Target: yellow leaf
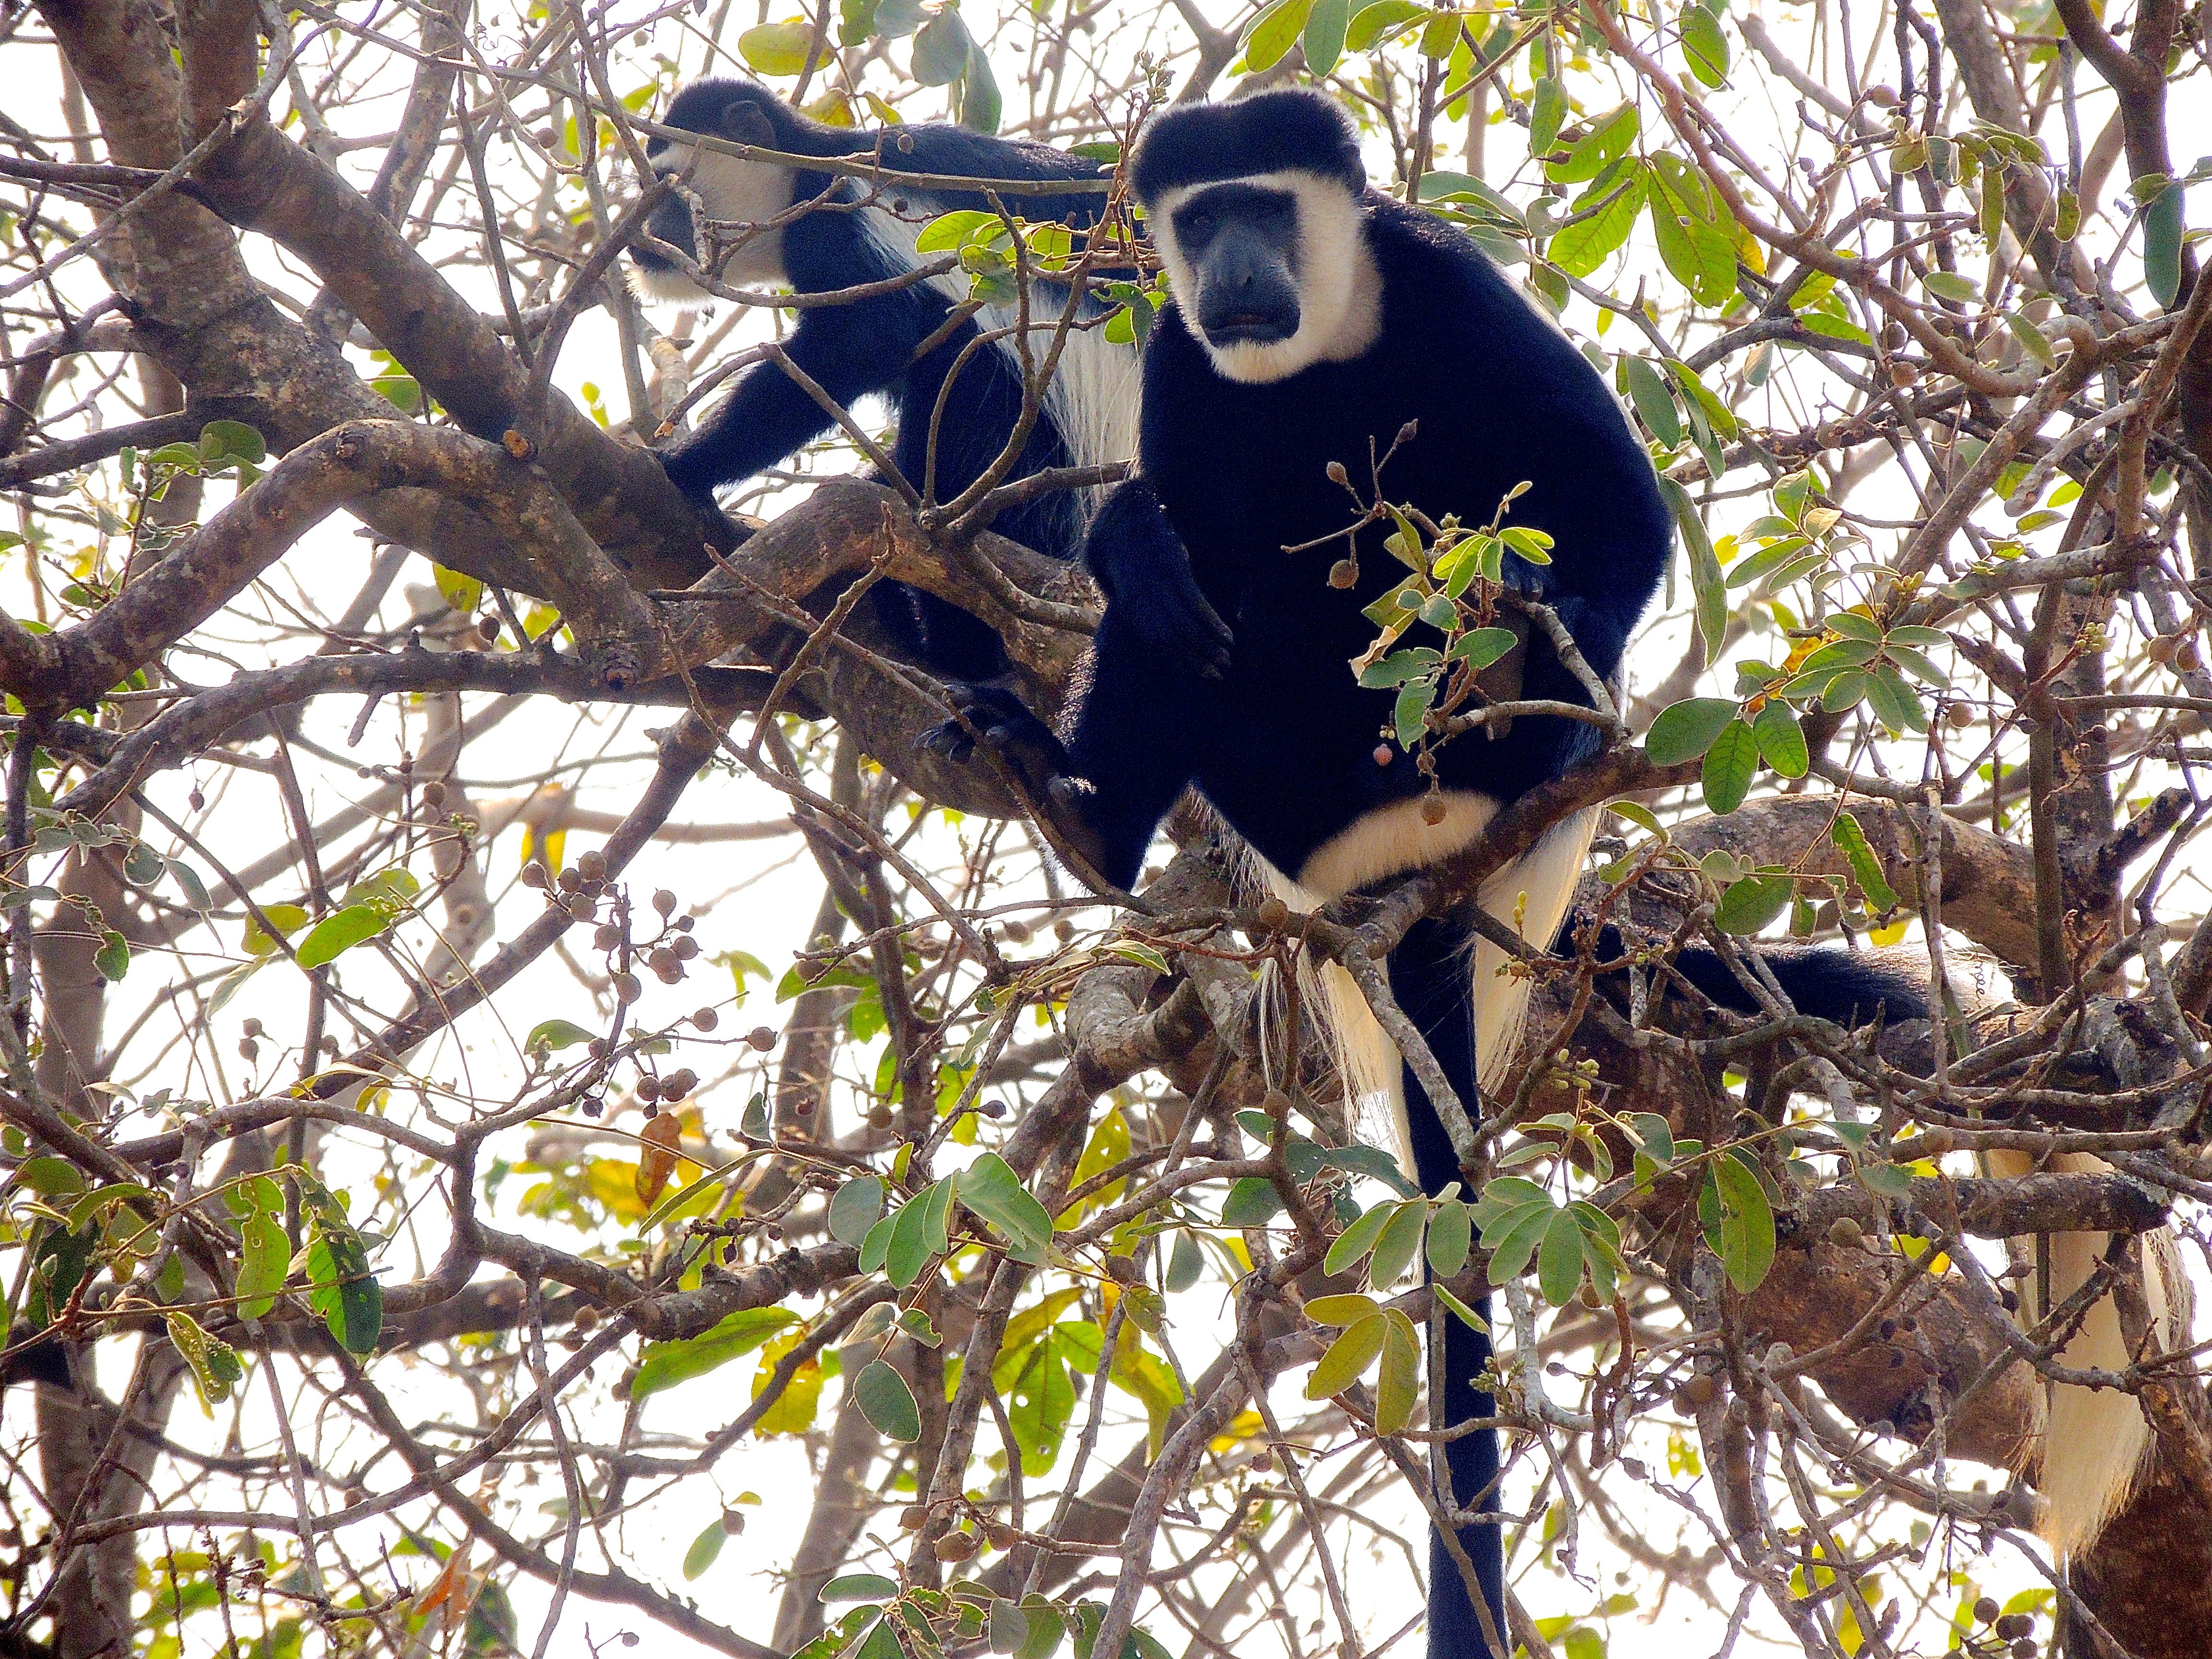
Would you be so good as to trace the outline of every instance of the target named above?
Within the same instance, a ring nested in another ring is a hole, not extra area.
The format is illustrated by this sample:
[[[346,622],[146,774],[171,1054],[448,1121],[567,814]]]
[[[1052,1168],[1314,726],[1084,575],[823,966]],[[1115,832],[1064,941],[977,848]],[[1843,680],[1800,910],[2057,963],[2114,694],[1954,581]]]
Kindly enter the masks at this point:
[[[643,1143],[634,1184],[636,1195],[642,1204],[651,1206],[659,1197],[678,1165],[677,1147],[682,1133],[682,1122],[674,1113],[661,1112],[648,1119],[640,1133]]]
[[[759,1436],[801,1433],[813,1426],[823,1382],[818,1359],[811,1358],[798,1367],[783,1393],[755,1424],[753,1431]],[[761,1350],[758,1367],[751,1386],[751,1398],[757,1400],[766,1389],[781,1361],[806,1335],[804,1326],[793,1328],[769,1342]]]

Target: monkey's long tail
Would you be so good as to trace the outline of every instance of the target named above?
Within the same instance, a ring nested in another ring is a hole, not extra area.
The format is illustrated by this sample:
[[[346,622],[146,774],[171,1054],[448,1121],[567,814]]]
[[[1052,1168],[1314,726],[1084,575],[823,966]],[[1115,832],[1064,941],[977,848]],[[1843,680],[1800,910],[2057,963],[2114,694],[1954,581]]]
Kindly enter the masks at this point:
[[[1498,1088],[1518,1048],[1530,989],[1526,975],[1504,971],[1507,953],[1456,924],[1430,919],[1416,925],[1389,958],[1388,973],[1394,996],[1425,1040],[1464,1109],[1479,1121],[1483,1092]],[[1443,1122],[1346,971],[1328,963],[1317,979],[1351,1097],[1386,1103],[1394,1150],[1431,1197],[1462,1176]],[[1501,1659],[1513,1651],[1504,1582],[1504,1554],[1500,1523],[1492,1517],[1453,1530],[1431,1528],[1427,1652],[1435,1659]],[[1525,940],[1548,946],[1565,917],[1597,819],[1593,810],[1561,823],[1524,856],[1484,883],[1480,902],[1493,916],[1516,922]],[[1493,1396],[1475,1385],[1492,1357],[1488,1335],[1447,1316],[1441,1353],[1431,1353],[1431,1422],[1450,1426],[1494,1415]],[[1494,1517],[1498,1511],[1499,1436],[1485,1427],[1447,1442],[1434,1466],[1438,1504]],[[1302,908],[1334,896],[1305,890],[1269,872],[1278,893]],[[1474,1305],[1486,1322],[1490,1305],[1486,1296]],[[1456,848],[1427,849],[1438,857]]]
[[[2134,1395],[2054,1382],[2041,1391],[2040,1466],[2035,1483],[2046,1501],[2038,1529],[2058,1557],[2084,1553],[2129,1500],[2148,1468],[2154,1439]],[[2108,1249],[2112,1236],[2100,1231],[2050,1234],[2042,1264],[2018,1283],[2021,1326],[2031,1329],[2089,1280]],[[2186,1348],[2192,1342],[2193,1294],[2171,1228],[2142,1235],[2142,1279],[2150,1329],[2163,1352]],[[2136,1360],[2124,1337],[2113,1298],[2108,1291],[2093,1303],[2057,1360],[2069,1369],[2122,1370]],[[2057,1153],[2041,1162],[2026,1152],[1992,1148],[1983,1155],[1990,1176],[2010,1179],[2040,1169],[2057,1173],[2111,1173],[2110,1166],[2089,1153]],[[2036,1263],[2033,1241],[2025,1243],[2025,1261]]]

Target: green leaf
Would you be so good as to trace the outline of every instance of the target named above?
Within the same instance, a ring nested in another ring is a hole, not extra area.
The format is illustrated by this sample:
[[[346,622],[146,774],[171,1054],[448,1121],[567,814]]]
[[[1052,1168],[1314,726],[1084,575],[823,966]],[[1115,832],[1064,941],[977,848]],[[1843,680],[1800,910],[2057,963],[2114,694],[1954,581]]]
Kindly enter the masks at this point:
[[[1628,395],[1636,411],[1655,439],[1669,449],[1681,443],[1683,425],[1667,380],[1648,359],[1633,354],[1624,354],[1619,362]]]
[[[900,1588],[896,1581],[878,1574],[854,1573],[835,1577],[823,1585],[818,1594],[818,1600],[824,1603],[845,1601],[878,1602],[895,1599]]]
[[[1331,1244],[1324,1258],[1323,1270],[1330,1277],[1343,1275],[1369,1255],[1384,1227],[1395,1212],[1395,1206],[1386,1202],[1376,1204],[1350,1224]]]
[[[283,935],[289,936],[307,923],[310,915],[303,907],[288,902],[261,906],[262,916]],[[249,955],[256,957],[268,956],[277,949],[277,941],[262,928],[260,919],[249,915],[241,939],[241,948]]]
[[[697,1337],[646,1343],[631,1387],[631,1397],[635,1401],[713,1370],[763,1346],[778,1332],[799,1322],[799,1316],[787,1309],[771,1306],[735,1310]]]
[[[1655,718],[1646,738],[1646,753],[1656,764],[1670,766],[1704,756],[1727,726],[1735,720],[1738,705],[1731,699],[1702,697],[1687,699],[1668,707]]]
[[[1779,700],[1768,700],[1750,726],[1761,758],[1779,775],[1792,779],[1804,777],[1809,767],[1809,750],[1795,712]]]
[[[1565,225],[1553,235],[1547,251],[1550,261],[1576,278],[1588,276],[1626,241],[1645,201],[1645,185],[1640,169],[1620,179],[1592,188],[1572,205],[1575,215],[1588,215]]]
[[[1546,1237],[1556,1208],[1547,1200],[1510,1212],[1496,1230],[1486,1224],[1483,1229],[1483,1242],[1492,1255],[1487,1275],[1492,1285],[1502,1285],[1521,1274]]]
[[[1724,932],[1737,934],[1753,934],[1769,926],[1788,906],[1795,887],[1788,875],[1753,875],[1732,882],[1724,890],[1715,913],[1715,923]]]
[[[1925,729],[1925,714],[1911,686],[1893,665],[1884,663],[1872,670],[1868,678],[1867,693],[1869,702],[1875,714],[1894,736],[1909,731]]]
[[[1265,1226],[1282,1208],[1280,1196],[1267,1177],[1249,1176],[1235,1181],[1223,1203],[1220,1219],[1223,1227],[1241,1228]]]
[[[1437,688],[1432,681],[1423,680],[1411,683],[1401,688],[1396,699],[1394,713],[1394,726],[1401,747],[1411,750],[1425,734],[1424,719],[1433,702]]]
[[[1729,52],[1717,17],[1692,0],[1680,13],[1680,32],[1686,58],[1695,77],[1710,88],[1717,88],[1724,84],[1729,63]]]
[[[236,1352],[228,1344],[210,1335],[189,1313],[171,1310],[164,1317],[172,1344],[190,1366],[203,1397],[210,1404],[228,1400],[244,1372]]]
[[[1353,1323],[1336,1339],[1316,1364],[1306,1384],[1305,1397],[1310,1400],[1326,1400],[1341,1393],[1361,1377],[1383,1347],[1388,1323],[1379,1311]]]
[[[1548,1304],[1561,1308],[1574,1297],[1583,1274],[1583,1232],[1572,1213],[1562,1209],[1553,1212],[1547,1224],[1538,1256],[1539,1288]]]
[[[326,964],[347,950],[381,933],[388,925],[389,917],[377,907],[361,903],[346,907],[318,922],[295,950],[300,967],[311,969]]]
[[[596,1034],[570,1021],[557,1018],[543,1021],[530,1031],[523,1046],[525,1054],[556,1051],[591,1041]]]
[[[1345,41],[1346,50],[1364,52],[1371,48],[1385,33],[1416,19],[1426,16],[1429,9],[1417,0],[1374,0],[1353,15]]]
[[[1003,96],[981,45],[971,40],[966,69],[959,82],[958,124],[970,131],[987,135],[996,135],[1003,118]]]
[[[1626,155],[1640,129],[1640,118],[1636,105],[1626,105],[1601,118],[1575,143],[1565,158],[1547,167],[1547,173],[1554,183],[1577,183],[1595,179],[1608,164]]]
[[[1246,64],[1252,72],[1260,72],[1273,66],[1286,54],[1293,42],[1298,40],[1306,20],[1310,0],[1281,0],[1258,18],[1246,42]]]
[[[1960,303],[1973,303],[1979,301],[1982,290],[1978,283],[1958,273],[1936,269],[1922,278],[1921,284],[1924,290],[1940,298]]]
[[[1651,189],[1647,201],[1656,246],[1669,272],[1685,284],[1698,304],[1716,309],[1727,304],[1736,292],[1736,252],[1734,241],[1725,229],[1683,211],[1662,188]]]
[[[1684,539],[1695,605],[1696,620],[1708,667],[1717,659],[1729,610],[1724,576],[1700,514],[1685,489],[1669,477],[1659,480]],[[1708,419],[1711,412],[1698,400],[1692,404],[1693,415],[1702,410]]]
[[[317,1230],[307,1252],[310,1308],[324,1319],[328,1332],[349,1352],[358,1355],[374,1353],[382,1326],[382,1290],[371,1274],[364,1248],[357,1233],[332,1214],[335,1206],[318,1212]]]
[[[1455,1277],[1465,1267],[1472,1245],[1472,1215],[1468,1205],[1455,1198],[1439,1204],[1430,1218],[1426,1241],[1426,1252],[1431,1270],[1437,1278]]]
[[[1432,1296],[1444,1306],[1447,1310],[1469,1328],[1486,1334],[1489,1333],[1489,1324],[1483,1316],[1455,1296],[1444,1285],[1437,1284],[1431,1287]]]
[[[885,1263],[890,1243],[896,1231],[896,1214],[884,1216],[872,1224],[859,1246],[858,1267],[863,1273],[870,1273],[883,1270]]]
[[[953,1179],[948,1176],[937,1182],[902,1208],[896,1216],[884,1260],[884,1271],[893,1285],[902,1290],[915,1283],[928,1261],[945,1250]]]
[[[1378,1147],[1357,1143],[1344,1147],[1321,1149],[1317,1166],[1340,1169],[1382,1182],[1403,1197],[1418,1196],[1420,1188],[1407,1179],[1393,1156]]]
[[[990,1604],[987,1617],[987,1644],[994,1654],[1012,1655],[1020,1650],[1026,1645],[1029,1631],[1029,1616],[1019,1605],[1004,1598],[994,1598]]]
[[[1006,223],[998,214],[982,210],[962,210],[939,215],[922,228],[916,240],[916,252],[927,253],[957,251],[980,237],[987,241],[993,234],[1004,234]]]
[[[1351,15],[1351,0],[1313,0],[1302,34],[1302,42],[1309,71],[1317,78],[1324,77],[1334,70],[1344,51]]]
[[[1730,720],[1705,751],[1702,777],[1703,795],[1708,810],[1720,816],[1733,812],[1742,802],[1759,763],[1759,748],[1752,728],[1740,720]]]
[[[1402,1280],[1419,1250],[1428,1206],[1421,1200],[1409,1200],[1399,1204],[1381,1231],[1369,1265],[1368,1284],[1376,1290],[1387,1291]]]
[[[1176,1236],[1164,1277],[1164,1287],[1170,1294],[1187,1291],[1198,1283],[1203,1273],[1205,1261],[1203,1250],[1189,1231],[1179,1231]]]
[[[1859,822],[1850,811],[1839,811],[1830,829],[1830,839],[1844,854],[1870,910],[1879,913],[1892,909],[1900,903],[1899,896],[1887,883],[1881,863],[1872,848]]]
[[[46,1199],[72,1198],[86,1190],[84,1174],[67,1160],[52,1155],[40,1155],[25,1159],[13,1173],[15,1180]]]
[[[1372,1297],[1361,1293],[1341,1293],[1312,1297],[1305,1303],[1305,1310],[1310,1318],[1321,1324],[1346,1328],[1381,1310],[1381,1304]]]
[[[227,1200],[239,1219],[241,1244],[240,1261],[234,1287],[240,1317],[257,1320],[268,1315],[288,1276],[291,1249],[283,1223],[283,1195],[276,1181],[257,1174],[230,1191]]]
[[[884,1203],[884,1185],[878,1176],[864,1175],[846,1182],[834,1195],[829,1206],[827,1224],[832,1237],[843,1243],[858,1246],[866,1241],[881,1217]]]
[[[968,66],[971,40],[957,10],[948,7],[924,23],[915,37],[910,69],[915,81],[925,86],[949,85],[960,77]]]
[[[1031,1266],[1043,1266],[1053,1234],[1053,1219],[1042,1203],[1025,1189],[1020,1179],[996,1152],[986,1152],[957,1177],[959,1200],[984,1220],[997,1227],[1008,1241],[1013,1258]]]
[[[687,1581],[696,1581],[710,1568],[718,1556],[727,1536],[720,1520],[718,1516],[696,1535],[687,1550],[682,1566],[683,1575]]]
[[[103,933],[101,942],[94,954],[94,967],[104,981],[112,983],[122,981],[129,970],[131,955],[128,941],[121,933],[109,928]]]
[[[1501,659],[1519,643],[1518,636],[1510,629],[1486,627],[1471,629],[1455,641],[1446,653],[1447,659],[1467,662],[1476,672],[1487,667]]]
[[[748,65],[762,75],[794,77],[803,71],[814,31],[811,21],[793,20],[781,22],[763,24],[745,30],[738,39],[738,51]]]
[[[887,1437],[904,1444],[919,1441],[921,1425],[918,1404],[907,1381],[896,1368],[879,1358],[865,1367],[853,1382],[854,1398],[866,1421]]]
[[[1712,1171],[1723,1214],[1716,1250],[1732,1284],[1742,1293],[1756,1290],[1771,1267],[1776,1248],[1775,1223],[1771,1204],[1754,1170],[1741,1152],[1733,1150],[1715,1161]]]
[[[1420,1347],[1418,1334],[1407,1316],[1391,1309],[1384,1314],[1385,1332],[1376,1394],[1376,1424],[1380,1433],[1394,1434],[1410,1423],[1418,1398],[1420,1366]]]
[[[1360,686],[1369,689],[1390,689],[1435,673],[1443,659],[1431,647],[1418,647],[1395,651],[1364,669],[1358,678]],[[1503,632],[1506,630],[1478,630]]]
[[[198,453],[204,469],[212,471],[239,462],[258,467],[266,459],[266,446],[260,432],[252,426],[229,419],[209,422],[200,431]]]
[[[1562,84],[1556,77],[1547,75],[1536,80],[1530,102],[1531,115],[1528,146],[1530,155],[1540,158],[1553,150],[1567,107]]]

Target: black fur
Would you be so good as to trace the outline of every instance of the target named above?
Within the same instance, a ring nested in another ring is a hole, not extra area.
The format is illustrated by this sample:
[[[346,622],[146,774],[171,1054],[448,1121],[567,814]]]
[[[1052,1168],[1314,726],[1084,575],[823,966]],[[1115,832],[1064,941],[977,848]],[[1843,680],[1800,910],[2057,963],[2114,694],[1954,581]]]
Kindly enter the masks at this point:
[[[1139,199],[1150,204],[1171,187],[1291,170],[1315,173],[1336,180],[1355,195],[1364,190],[1367,182],[1357,135],[1329,101],[1303,92],[1273,92],[1232,103],[1183,106],[1152,123],[1132,161],[1132,185]]]
[[[919,283],[892,294],[800,311],[784,345],[792,360],[842,406],[873,392],[893,398],[900,415],[893,462],[916,489],[926,485],[930,421],[946,378],[978,330],[969,321],[916,360],[915,350],[945,321],[951,305],[935,289]],[[742,81],[711,78],[685,87],[663,117],[665,125],[800,155],[833,157],[880,155],[882,166],[898,172],[1024,180],[1087,179],[1100,176],[1097,164],[1036,143],[994,138],[951,125],[924,125],[878,130],[834,128],[811,119],[763,88]],[[697,502],[711,506],[714,490],[774,466],[828,430],[831,420],[796,382],[771,362],[751,370],[695,430],[660,452],[670,477]],[[867,231],[856,210],[866,187],[832,174],[795,170],[787,207],[828,195],[828,202],[781,231],[783,274],[798,294],[827,293],[894,276],[910,266]],[[1002,450],[1021,412],[1020,374],[996,347],[975,352],[960,371],[939,426],[933,496],[948,501],[974,482]],[[998,636],[956,607],[896,583],[878,586],[878,613],[903,646],[942,674],[988,678],[1005,665]],[[1082,517],[1073,497],[1063,492],[1005,513],[994,528],[1048,555],[1073,558],[1080,547]],[[981,195],[886,186],[876,208],[915,224],[956,209],[988,207]],[[1006,205],[1026,219],[1089,225],[1103,209],[1103,193],[1010,198]],[[1010,481],[1073,459],[1048,412],[1041,416]],[[653,236],[686,252],[696,245],[691,214],[679,197],[656,211],[649,225]],[[634,256],[651,272],[678,272],[667,258],[641,246]],[[671,148],[657,138],[648,149],[657,161]]]

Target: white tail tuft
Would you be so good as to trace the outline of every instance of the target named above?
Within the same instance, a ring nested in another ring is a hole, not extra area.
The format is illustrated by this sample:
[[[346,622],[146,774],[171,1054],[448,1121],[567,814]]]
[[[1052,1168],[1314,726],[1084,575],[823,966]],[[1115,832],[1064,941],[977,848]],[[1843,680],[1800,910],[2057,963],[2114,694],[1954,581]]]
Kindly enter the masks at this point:
[[[2149,1464],[2154,1440],[2136,1397],[2123,1391],[2051,1383],[2038,1392],[2041,1407],[2035,1443],[2042,1459],[2036,1483],[2047,1503],[2039,1531],[2061,1559],[2083,1553],[2129,1500]],[[2172,1231],[2161,1228],[2142,1237],[2144,1292],[2154,1339],[2166,1352],[2191,1344],[2194,1299]],[[2093,1304],[2057,1361],[2069,1369],[2122,1370],[2133,1362],[2121,1331],[2113,1298],[2106,1294]],[[2110,1242],[2105,1232],[2068,1232],[2049,1235],[2049,1307],[2062,1304],[2092,1277]],[[1991,1149],[1984,1157],[1990,1175],[2008,1180],[2039,1169],[2057,1173],[2110,1173],[2110,1165],[2087,1153],[2057,1153],[2042,1161],[2017,1150]],[[2021,1281],[2021,1323],[2030,1328],[2042,1317],[2033,1275]]]
[[[1498,808],[1486,796],[1446,794],[1447,817],[1435,826],[1421,821],[1419,799],[1406,800],[1367,814],[1310,856],[1295,879],[1257,860],[1270,889],[1296,908],[1309,909],[1384,876],[1441,861],[1471,844]],[[1349,973],[1332,962],[1309,969],[1305,985],[1328,1029],[1350,1101],[1384,1120],[1388,1141],[1403,1169],[1413,1175],[1400,1052],[1378,1024]],[[1549,948],[1565,917],[1598,817],[1590,808],[1557,824],[1527,854],[1485,880],[1477,900],[1492,915],[1510,921],[1518,909],[1521,938],[1540,949]],[[1485,939],[1473,951],[1471,994],[1475,1003],[1479,1081],[1486,1093],[1499,1089],[1518,1048],[1528,1000],[1529,980],[1522,975],[1501,972],[1508,953]]]

